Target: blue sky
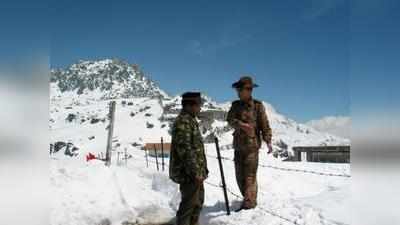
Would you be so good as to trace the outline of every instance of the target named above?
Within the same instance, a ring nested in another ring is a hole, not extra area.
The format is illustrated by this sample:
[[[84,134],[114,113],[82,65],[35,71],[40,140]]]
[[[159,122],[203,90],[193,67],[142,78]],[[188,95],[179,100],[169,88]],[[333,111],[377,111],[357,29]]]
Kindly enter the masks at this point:
[[[245,73],[252,74],[260,86],[254,93],[255,97],[270,102],[281,112],[293,118],[303,121],[327,115],[347,115],[349,111],[349,54],[348,50],[349,38],[349,7],[345,1],[314,1],[304,1],[300,4],[296,1],[269,1],[249,4],[248,2],[232,3],[231,1],[159,2],[150,1],[133,3],[81,4],[77,7],[71,3],[59,4],[55,13],[51,49],[51,67],[64,67],[80,59],[90,59],[116,57],[141,65],[143,69],[169,93],[178,94],[187,90],[201,90],[219,101],[226,101],[237,97],[229,85]]]
[[[300,4],[295,1],[275,1],[270,3],[222,2],[201,1],[187,3],[186,1],[157,3],[149,0],[145,3],[81,4],[77,7],[71,3],[59,4],[55,12],[51,48],[51,67],[64,67],[80,59],[90,59],[110,57],[118,57],[138,64],[169,93],[177,94],[187,90],[201,90],[219,101],[225,101],[237,97],[229,85],[243,73],[253,74],[260,87],[254,92],[255,97],[270,102],[281,112],[293,118],[303,121],[327,115],[347,115],[349,111],[349,54],[348,50],[349,38],[349,7],[345,1],[316,1],[304,1]]]
[[[120,58],[140,65],[146,73],[170,94],[178,94],[188,90],[202,90],[219,102],[237,98],[230,85],[244,73],[253,75],[260,88],[255,90],[254,97],[270,102],[280,112],[299,121],[305,121],[329,115],[350,115],[350,100],[360,100],[360,106],[369,106],[364,94],[368,92],[355,84],[355,79],[360,78],[371,88],[376,88],[376,73],[368,69],[368,65],[377,62],[376,56],[369,54],[365,47],[383,43],[387,50],[369,49],[378,53],[391,53],[393,57],[399,55],[390,44],[400,36],[392,30],[396,24],[390,19],[397,19],[395,11],[398,7],[394,0],[386,0],[384,5],[373,0],[355,1],[351,4],[346,0],[283,0],[279,1],[238,2],[230,1],[134,1],[95,3],[60,1],[50,4],[46,14],[33,13],[28,10],[18,12],[20,16],[13,21],[16,25],[37,20],[46,22],[44,26],[50,33],[50,64],[52,68],[65,67],[82,59]],[[395,71],[397,63],[393,60],[385,62],[389,72],[396,80]],[[391,35],[376,35],[370,38],[364,37],[376,33],[376,29],[385,30]],[[371,17],[373,11],[371,21],[363,22],[365,16]],[[377,25],[386,22],[388,26],[383,28]],[[384,96],[391,96],[392,92],[380,93]],[[379,102],[379,97],[370,96],[374,101]],[[366,63],[362,68],[359,62]],[[50,16],[46,21],[43,16]],[[372,10],[383,8],[378,12]],[[356,12],[350,15],[351,9]]]
[[[398,118],[400,110],[400,90],[399,92],[400,81],[400,1],[396,0],[357,0],[351,5],[352,11],[351,23],[350,62],[351,65],[350,70],[351,77],[350,82],[351,110],[351,114],[355,116],[380,114],[380,118],[385,117]]]

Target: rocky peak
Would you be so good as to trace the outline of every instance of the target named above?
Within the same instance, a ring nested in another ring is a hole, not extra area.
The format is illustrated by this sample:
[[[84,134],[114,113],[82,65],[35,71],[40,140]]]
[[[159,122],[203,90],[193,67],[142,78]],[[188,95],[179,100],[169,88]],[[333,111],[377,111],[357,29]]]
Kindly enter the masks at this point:
[[[56,69],[51,71],[51,81],[57,84],[61,92],[74,92],[78,95],[87,94],[94,91],[98,91],[101,99],[121,98],[140,97],[167,97],[166,93],[160,89],[158,85],[147,77],[144,74],[137,64],[130,64],[124,61],[117,59],[103,59],[105,60],[89,61],[80,61],[64,69]]]

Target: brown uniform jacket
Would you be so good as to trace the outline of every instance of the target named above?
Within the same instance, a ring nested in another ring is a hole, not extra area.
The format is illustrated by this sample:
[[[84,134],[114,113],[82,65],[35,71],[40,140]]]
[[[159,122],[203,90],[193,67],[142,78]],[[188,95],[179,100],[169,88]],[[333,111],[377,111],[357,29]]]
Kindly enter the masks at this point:
[[[248,103],[240,100],[233,101],[230,109],[227,116],[227,120],[230,126],[232,126],[235,130],[233,134],[234,138],[233,144],[235,149],[243,147],[254,147],[259,149],[261,145],[261,139],[268,143],[271,143],[272,133],[267,115],[266,116],[265,108],[261,101],[251,99]],[[239,120],[245,123],[248,123],[254,127],[254,133],[249,135],[239,128],[238,124]]]

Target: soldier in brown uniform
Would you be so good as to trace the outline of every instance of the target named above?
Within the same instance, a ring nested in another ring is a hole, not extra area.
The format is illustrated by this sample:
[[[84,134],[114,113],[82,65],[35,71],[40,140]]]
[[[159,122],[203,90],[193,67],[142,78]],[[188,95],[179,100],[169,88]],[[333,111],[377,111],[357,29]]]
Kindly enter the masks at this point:
[[[261,146],[261,139],[267,143],[268,150],[268,154],[272,152],[271,140],[272,134],[268,119],[262,102],[252,98],[252,89],[259,86],[254,84],[251,77],[246,76],[231,85],[236,89],[238,94],[239,100],[233,101],[230,109],[228,113],[227,120],[230,126],[234,127],[233,140],[233,146],[235,150],[235,155],[234,155],[236,179],[240,190],[244,198],[243,202],[239,210],[255,208],[257,204],[257,174],[259,150]]]

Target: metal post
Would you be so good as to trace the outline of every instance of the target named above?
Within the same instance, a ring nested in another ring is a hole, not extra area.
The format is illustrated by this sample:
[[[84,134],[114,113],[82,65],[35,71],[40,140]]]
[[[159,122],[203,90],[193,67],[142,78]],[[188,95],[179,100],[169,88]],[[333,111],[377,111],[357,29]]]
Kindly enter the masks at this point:
[[[156,161],[156,163],[157,171],[159,171],[158,157],[157,152],[156,146],[154,143],[154,150]]]
[[[148,155],[146,147],[145,150],[145,154],[147,169],[149,166],[148,159]]]
[[[125,166],[127,166],[127,148],[124,149],[125,153]]]
[[[215,142],[218,159],[220,171],[222,183],[223,192],[224,194],[225,202],[227,213],[227,215],[230,215],[230,210],[228,197],[227,193],[225,180],[223,168],[221,156],[219,146],[219,142],[217,137],[215,137]]]
[[[113,100],[110,104],[109,114],[110,120],[110,122],[108,132],[107,146],[106,153],[106,166],[110,166],[111,164],[111,158],[112,140],[113,133],[115,114],[115,110],[116,102],[114,101]]]
[[[69,148],[70,150],[70,145],[71,144],[67,143],[65,153],[71,154],[70,153]]]
[[[163,137],[161,137],[161,145],[162,159],[162,171],[164,171],[164,164],[165,166],[164,161],[164,154],[163,141]]]

